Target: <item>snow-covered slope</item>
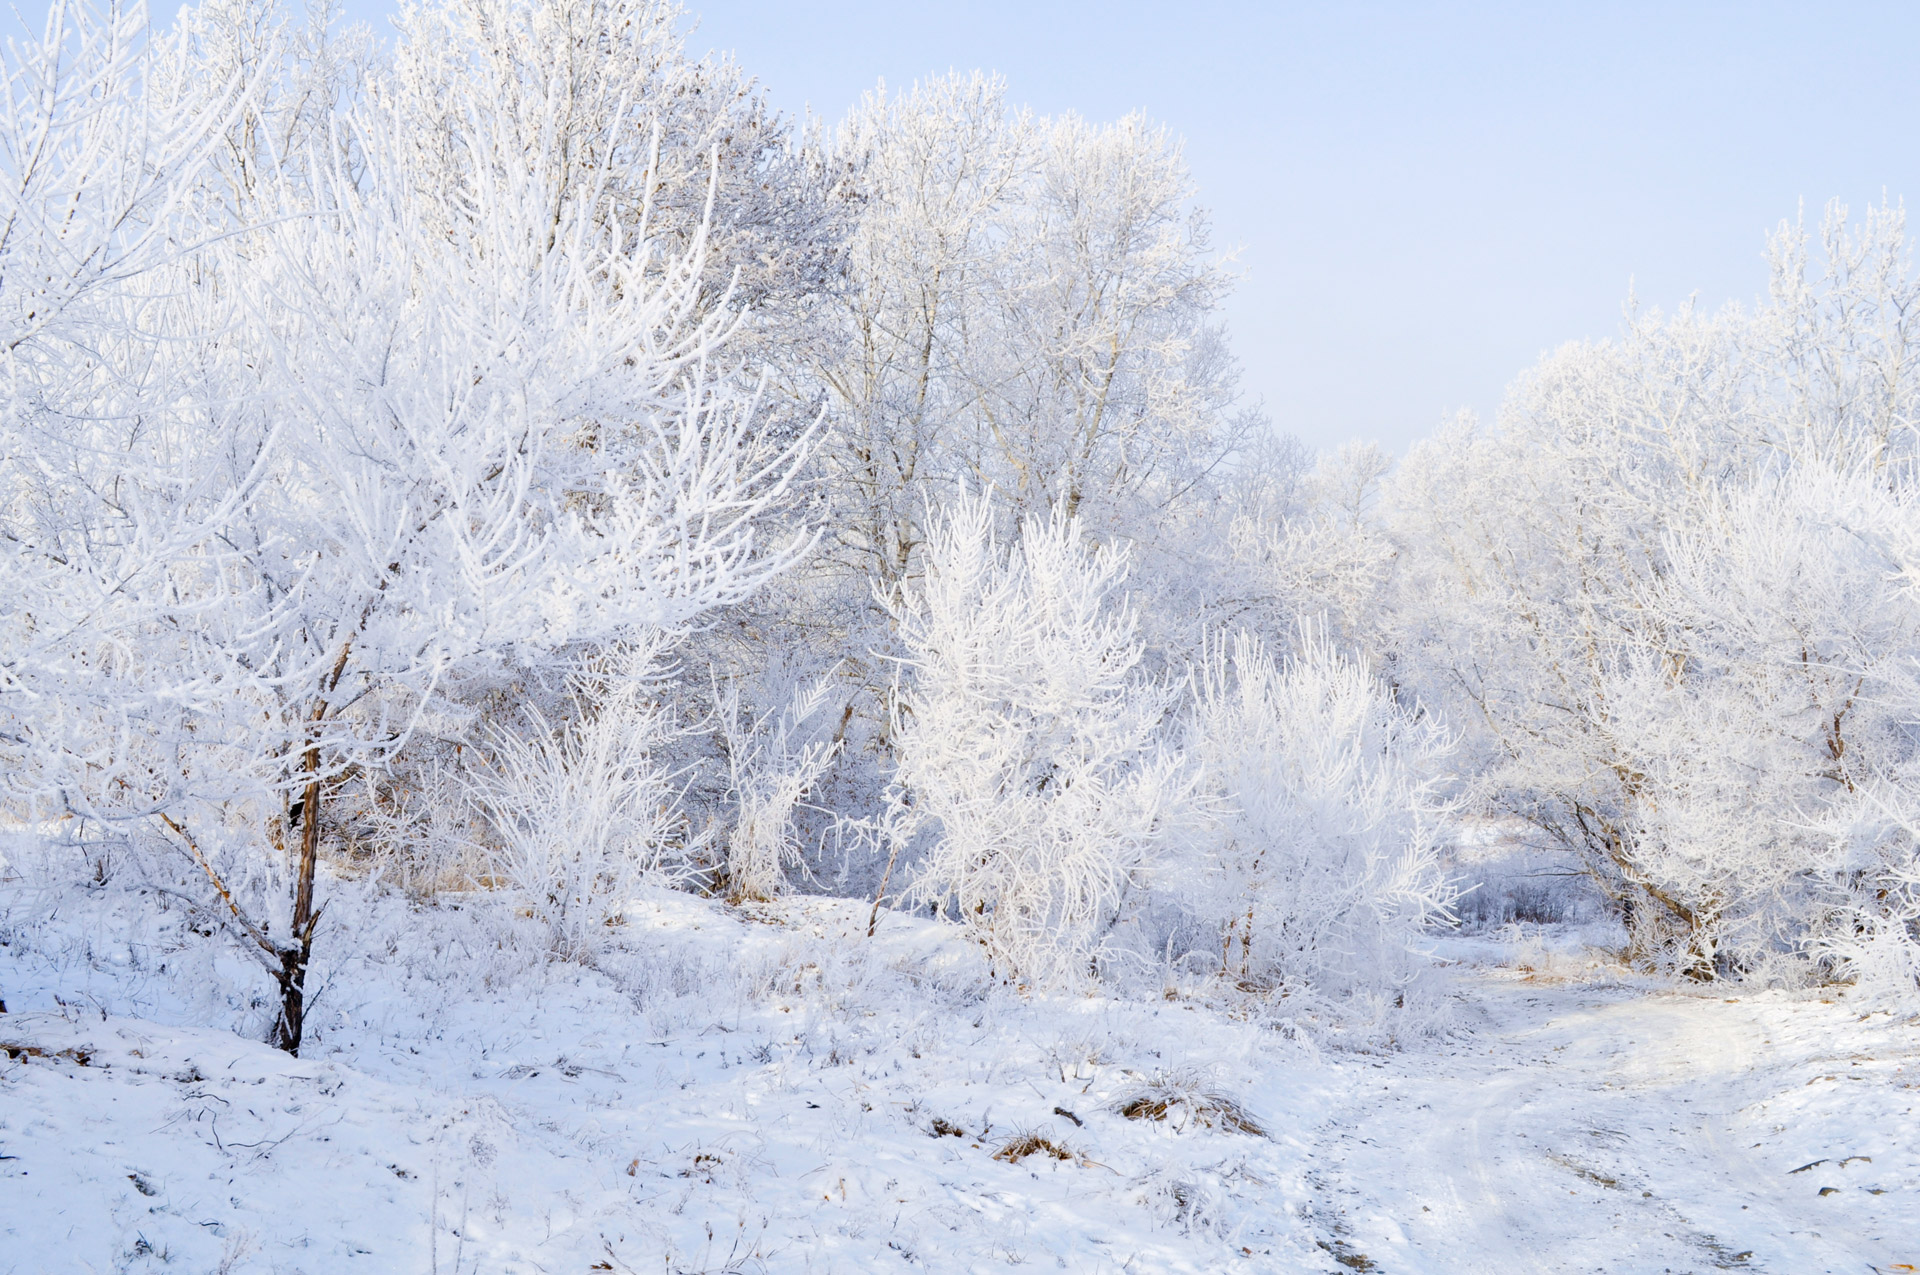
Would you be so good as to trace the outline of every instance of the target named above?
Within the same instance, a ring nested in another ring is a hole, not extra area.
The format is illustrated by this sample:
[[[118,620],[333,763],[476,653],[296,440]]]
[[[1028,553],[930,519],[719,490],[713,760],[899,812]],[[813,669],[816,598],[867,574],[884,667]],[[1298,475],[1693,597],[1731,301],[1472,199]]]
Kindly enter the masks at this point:
[[[1157,998],[1023,998],[997,986],[951,928],[890,914],[870,942],[861,906],[804,898],[747,910],[666,892],[638,901],[595,968],[545,962],[516,918],[485,900],[423,908],[374,894],[355,905],[371,922],[334,935],[310,1049],[294,1060],[230,1029],[259,1026],[241,967],[176,915],[127,931],[113,890],[8,898],[0,930],[0,1044],[0,1275],[76,1271],[446,1272],[625,1271],[1286,1271],[1473,1272],[1896,1271],[1920,1263],[1920,1036],[1913,1026],[1805,996],[1687,991],[1634,978],[1597,956],[1483,939],[1450,941],[1456,1029],[1375,1053],[1312,1044],[1316,1029],[1177,986]]]
[[[0,978],[14,1012],[0,1020],[13,1059],[0,1069],[0,1227],[0,1272],[107,1270],[360,1271],[997,1270],[1020,1264],[1093,1271],[1309,1269],[1325,1261],[1305,1225],[1307,1137],[1330,1109],[1339,1073],[1294,1035],[1221,1015],[1190,1000],[1025,999],[992,987],[976,957],[944,927],[890,915],[869,946],[861,907],[818,900],[745,913],[666,893],[638,906],[605,971],[512,964],[475,949],[497,934],[442,910],[391,915],[348,970],[335,965],[320,1039],[298,1060],[211,1026],[172,1025],[113,1013],[112,953],[88,963],[91,1002],[76,1005],[60,985],[82,982],[13,942]],[[1188,1103],[1159,1120],[1129,1120],[1114,1109],[1155,1082],[1235,1101],[1267,1135],[1250,1133]],[[1005,1149],[1029,1134],[1059,1148],[1014,1157]],[[151,1006],[158,976],[148,952],[136,981]]]

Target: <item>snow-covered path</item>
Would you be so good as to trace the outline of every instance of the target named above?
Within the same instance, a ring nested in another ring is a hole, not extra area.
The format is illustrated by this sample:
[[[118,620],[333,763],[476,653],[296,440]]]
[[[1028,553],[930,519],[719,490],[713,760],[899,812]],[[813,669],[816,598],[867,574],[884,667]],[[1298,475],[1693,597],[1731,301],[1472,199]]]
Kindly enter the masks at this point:
[[[1555,982],[1518,969],[1458,970],[1469,1030],[1437,1048],[1417,1048],[1384,1060],[1319,1136],[1313,1179],[1323,1198],[1319,1219],[1345,1266],[1391,1275],[1749,1270],[1799,1274],[1914,1271],[1920,1260],[1920,1031],[1823,1003],[1770,995],[1735,999],[1637,987]]]

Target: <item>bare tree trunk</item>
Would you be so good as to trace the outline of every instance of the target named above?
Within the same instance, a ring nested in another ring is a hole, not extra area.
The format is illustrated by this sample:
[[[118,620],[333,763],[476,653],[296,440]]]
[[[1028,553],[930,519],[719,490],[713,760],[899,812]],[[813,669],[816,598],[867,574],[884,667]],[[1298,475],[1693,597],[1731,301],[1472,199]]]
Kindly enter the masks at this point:
[[[876,935],[878,913],[900,850],[900,841],[896,839],[889,856],[879,887],[876,892],[870,913],[867,935],[870,939]]]
[[[303,1036],[305,1004],[304,983],[311,957],[314,935],[322,909],[314,907],[314,887],[321,822],[322,784],[320,774],[320,727],[328,710],[328,700],[341,680],[353,644],[345,642],[336,661],[309,716],[308,739],[302,766],[308,778],[301,799],[301,845],[295,883],[295,895],[289,945],[278,950],[280,969],[275,974],[283,1006],[271,1034],[270,1043],[297,1057]]]
[[[318,747],[310,746],[304,763],[309,779],[301,798],[302,829],[301,848],[297,867],[290,944],[279,952],[281,967],[275,974],[282,1000],[281,1014],[274,1026],[269,1043],[297,1057],[304,1030],[304,984],[319,914],[313,906],[313,889],[320,829],[321,787],[318,777]]]

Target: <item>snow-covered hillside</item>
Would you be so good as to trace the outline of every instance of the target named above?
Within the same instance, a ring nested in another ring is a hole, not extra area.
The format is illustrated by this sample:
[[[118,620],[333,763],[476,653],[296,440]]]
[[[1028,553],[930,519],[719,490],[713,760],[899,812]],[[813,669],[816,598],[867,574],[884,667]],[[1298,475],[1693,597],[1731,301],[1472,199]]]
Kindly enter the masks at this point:
[[[417,908],[392,895],[366,902],[371,924],[339,939],[309,1046],[297,1060],[227,1029],[261,1025],[222,946],[162,914],[130,943],[91,939],[128,900],[110,889],[65,897],[52,916],[17,889],[8,898],[0,976],[12,1012],[0,1019],[0,1272],[105,1271],[1100,1271],[1891,1271],[1920,1257],[1920,1031],[1808,996],[1691,994],[1629,975],[1561,930],[1541,941],[1444,940],[1452,1028],[1385,1048],[1352,1048],[1254,998],[1230,1002],[1174,982],[1158,999],[1022,996],[996,985],[951,926],[888,914],[871,942],[858,904],[816,899],[740,908],[667,892],[643,899],[596,969],[544,961],[516,919],[495,904]]]
[[[1315,1264],[1306,1173],[1310,1135],[1331,1108],[1342,1075],[1302,1035],[1181,997],[1132,1004],[1098,997],[1024,999],[996,986],[949,926],[885,915],[877,940],[864,944],[865,909],[832,900],[737,910],[681,895],[657,895],[632,913],[626,941],[596,971],[529,960],[498,913],[388,905],[316,1012],[321,1029],[298,1060],[222,1029],[232,1015],[190,933],[152,934],[133,946],[88,944],[89,923],[12,930],[0,976],[12,1013],[0,1020],[10,1059],[0,1075],[0,1270],[471,1271],[610,1270],[994,1270],[1025,1263],[1090,1270],[1288,1269]],[[1139,1096],[1174,1103],[1162,1119],[1129,1119],[1117,1109]]]

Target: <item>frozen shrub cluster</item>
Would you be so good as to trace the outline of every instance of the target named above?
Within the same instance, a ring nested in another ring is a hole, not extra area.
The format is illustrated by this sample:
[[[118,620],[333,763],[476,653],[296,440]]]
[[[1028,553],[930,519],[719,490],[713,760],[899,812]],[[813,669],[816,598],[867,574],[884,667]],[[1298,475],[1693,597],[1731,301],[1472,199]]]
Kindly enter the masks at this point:
[[[1127,574],[1124,554],[1087,544],[1080,524],[1060,510],[1022,523],[1017,543],[1003,546],[992,530],[994,507],[983,497],[961,496],[932,528],[925,582],[900,609],[909,685],[899,702],[896,840],[928,839],[910,897],[953,915],[978,937],[998,971],[1013,977],[1057,984],[1088,977],[1143,875],[1177,830],[1194,783],[1183,761],[1167,745],[1161,729],[1174,704],[1170,688],[1144,674],[1133,615],[1118,594]]]
[[[675,777],[661,758],[679,728],[658,701],[664,679],[658,665],[661,643],[657,639],[603,652],[572,676],[573,711],[567,721],[555,725],[531,705],[525,723],[489,726],[482,746],[491,757],[472,766],[471,793],[491,825],[487,884],[513,892],[548,930],[555,951],[570,957],[591,956],[608,926],[642,881],[658,881],[693,848]]]
[[[1447,807],[1438,790],[1451,739],[1434,720],[1398,703],[1362,662],[1338,653],[1322,635],[1304,634],[1294,654],[1277,660],[1257,638],[1244,632],[1209,653],[1200,673],[1189,730],[1193,752],[1221,811],[1205,832],[1200,855],[1170,870],[1168,884],[1219,936],[1221,965],[1238,980],[1339,994],[1364,988],[1404,986],[1421,968],[1412,945],[1448,916],[1454,888],[1441,869],[1436,842]]]
[[[838,749],[838,741],[807,737],[808,727],[817,721],[831,691],[831,682],[825,676],[795,690],[786,707],[752,721],[743,719],[737,691],[717,697],[727,757],[734,816],[727,838],[724,879],[725,893],[734,900],[769,900],[785,890],[787,869],[799,856],[795,825],[796,811],[830,766]]]

